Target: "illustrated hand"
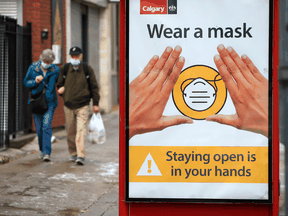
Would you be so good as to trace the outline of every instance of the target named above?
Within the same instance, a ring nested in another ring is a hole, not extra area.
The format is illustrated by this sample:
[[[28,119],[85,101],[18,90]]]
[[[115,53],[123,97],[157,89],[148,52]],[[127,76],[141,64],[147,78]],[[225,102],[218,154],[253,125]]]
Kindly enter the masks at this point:
[[[194,123],[190,118],[182,116],[164,116],[162,115],[170,94],[175,84],[184,65],[185,60],[183,57],[179,57],[182,50],[181,46],[176,46],[174,52],[171,47],[167,47],[160,58],[158,56],[154,56],[149,62],[143,70],[141,74],[132,81],[129,86],[129,139],[135,135],[155,131],[162,130],[167,127],[184,123]]]
[[[100,110],[98,106],[94,105],[93,106],[93,111],[94,113],[98,113]]]
[[[63,86],[58,89],[58,94],[63,94],[65,90],[65,87]]]
[[[36,77],[35,80],[38,84],[39,83],[43,80],[43,77],[44,76],[40,75]]]
[[[214,121],[223,124],[229,125],[240,129],[262,134],[268,138],[268,81],[259,71],[250,59],[245,54],[240,58],[236,52],[231,46],[226,49],[222,44],[217,47],[217,49],[220,55],[214,56],[214,61],[225,84],[229,92],[236,110],[236,114],[232,115],[214,115],[206,118],[207,121]]]

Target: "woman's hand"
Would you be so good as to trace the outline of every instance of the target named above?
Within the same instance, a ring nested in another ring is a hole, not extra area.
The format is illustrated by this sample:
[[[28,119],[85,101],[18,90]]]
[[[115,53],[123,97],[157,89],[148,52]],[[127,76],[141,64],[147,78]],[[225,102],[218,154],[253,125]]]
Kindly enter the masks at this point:
[[[57,92],[59,93],[57,94],[63,94],[65,90],[65,87],[63,86],[59,88]]]
[[[135,135],[155,131],[162,130],[167,127],[184,123],[194,123],[190,118],[182,116],[164,116],[162,115],[170,94],[175,84],[184,65],[185,61],[184,57],[179,57],[181,53],[182,49],[180,46],[176,46],[174,52],[171,47],[167,47],[160,58],[158,56],[154,56],[149,62],[143,70],[141,74],[132,81],[129,86],[129,139]]]
[[[37,76],[35,79],[36,83],[40,83],[43,79],[43,76],[41,75]]]
[[[236,114],[232,115],[215,115],[207,117],[206,120],[213,121],[223,124],[229,125],[240,129],[262,134],[268,138],[268,81],[259,71],[250,59],[245,54],[240,58],[236,52],[231,46],[226,49],[222,44],[217,47],[217,49],[220,55],[214,56],[214,61],[225,84],[229,92],[236,110]]]

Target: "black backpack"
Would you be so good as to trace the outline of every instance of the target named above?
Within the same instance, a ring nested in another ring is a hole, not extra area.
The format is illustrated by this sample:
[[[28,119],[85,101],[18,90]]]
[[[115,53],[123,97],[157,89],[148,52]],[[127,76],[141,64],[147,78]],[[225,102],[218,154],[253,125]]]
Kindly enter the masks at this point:
[[[88,88],[90,92],[90,98],[92,98],[91,86],[90,82],[90,78],[89,74],[88,65],[87,63],[83,62],[83,67],[86,79],[88,84]],[[65,80],[69,69],[70,63],[66,63],[64,66],[63,79],[63,87],[65,84]]]

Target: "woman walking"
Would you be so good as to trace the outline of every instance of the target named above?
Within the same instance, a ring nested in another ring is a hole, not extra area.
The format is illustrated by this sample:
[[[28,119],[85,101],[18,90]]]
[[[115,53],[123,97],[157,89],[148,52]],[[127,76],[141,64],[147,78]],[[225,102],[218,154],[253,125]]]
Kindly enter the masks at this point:
[[[37,132],[38,138],[39,148],[41,152],[41,158],[46,162],[50,161],[51,149],[51,143],[52,129],[51,124],[53,117],[54,112],[58,104],[56,92],[55,88],[55,84],[58,78],[59,72],[59,67],[52,63],[55,59],[55,55],[51,49],[45,49],[40,56],[40,60],[31,64],[24,79],[24,85],[30,89],[30,98],[28,101],[28,105],[32,101],[38,98],[43,94],[45,95],[46,103],[48,108],[41,112],[36,110],[32,111],[34,119],[35,127]]]

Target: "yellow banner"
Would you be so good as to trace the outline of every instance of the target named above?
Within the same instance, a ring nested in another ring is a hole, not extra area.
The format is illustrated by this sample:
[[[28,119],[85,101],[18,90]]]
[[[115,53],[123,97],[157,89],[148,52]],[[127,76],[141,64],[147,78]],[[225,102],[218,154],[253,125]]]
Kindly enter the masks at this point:
[[[183,147],[167,146],[129,146],[129,182],[178,182],[233,183],[268,183],[268,147],[223,147],[187,146]]]

